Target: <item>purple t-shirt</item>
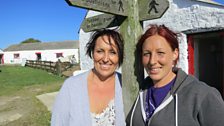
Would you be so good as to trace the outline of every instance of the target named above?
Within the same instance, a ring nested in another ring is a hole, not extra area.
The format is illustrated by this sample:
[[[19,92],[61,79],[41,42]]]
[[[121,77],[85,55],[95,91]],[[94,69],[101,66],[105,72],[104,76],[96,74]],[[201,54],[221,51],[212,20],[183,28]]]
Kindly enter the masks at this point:
[[[156,88],[152,86],[148,89],[147,88],[146,102],[145,100],[146,107],[145,109],[147,121],[150,119],[155,110],[162,102],[166,96],[167,94],[170,90],[174,83],[176,79],[175,77],[173,80],[166,85],[162,87]]]

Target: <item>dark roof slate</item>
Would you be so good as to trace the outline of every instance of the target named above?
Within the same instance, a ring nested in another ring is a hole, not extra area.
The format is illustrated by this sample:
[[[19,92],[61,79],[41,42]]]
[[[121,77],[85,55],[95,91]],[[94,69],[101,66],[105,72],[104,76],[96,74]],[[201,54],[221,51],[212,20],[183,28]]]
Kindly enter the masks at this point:
[[[34,50],[47,50],[62,49],[78,49],[79,47],[79,42],[77,41],[63,41],[61,42],[46,42],[34,43],[30,43],[18,44],[12,45],[5,49],[3,50],[6,51],[19,51]]]
[[[210,32],[219,31],[223,31],[224,29],[224,27],[210,27],[208,28],[201,28],[191,29],[183,31],[182,32],[186,34],[192,34],[199,33]]]

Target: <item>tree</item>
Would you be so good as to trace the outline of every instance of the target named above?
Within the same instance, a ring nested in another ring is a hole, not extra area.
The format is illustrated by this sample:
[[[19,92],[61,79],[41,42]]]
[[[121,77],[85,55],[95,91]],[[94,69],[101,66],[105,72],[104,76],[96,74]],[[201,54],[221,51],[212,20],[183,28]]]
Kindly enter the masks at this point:
[[[30,38],[28,39],[27,39],[21,42],[21,44],[26,43],[37,43],[42,41],[36,39]]]

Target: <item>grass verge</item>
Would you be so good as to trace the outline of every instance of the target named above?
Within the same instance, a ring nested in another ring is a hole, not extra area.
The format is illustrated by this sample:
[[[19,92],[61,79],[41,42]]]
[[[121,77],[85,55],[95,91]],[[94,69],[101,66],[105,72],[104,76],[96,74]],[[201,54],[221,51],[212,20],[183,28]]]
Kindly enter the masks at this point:
[[[0,66],[0,71],[1,69],[0,76],[0,118],[6,115],[20,114],[21,116],[20,118],[14,121],[4,122],[0,123],[1,126],[50,126],[50,121],[51,113],[47,109],[35,96],[45,93],[53,92],[59,90],[65,78],[54,75],[42,70],[25,67],[17,66]]]

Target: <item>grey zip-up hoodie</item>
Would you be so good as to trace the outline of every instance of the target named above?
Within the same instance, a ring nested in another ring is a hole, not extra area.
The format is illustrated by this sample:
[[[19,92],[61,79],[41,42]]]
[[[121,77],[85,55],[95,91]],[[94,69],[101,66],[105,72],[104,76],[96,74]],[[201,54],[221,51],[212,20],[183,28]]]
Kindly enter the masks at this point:
[[[145,106],[144,102],[146,97],[147,88],[143,88],[143,89],[139,91],[139,94],[133,106],[126,119],[127,126],[186,126],[224,126],[224,102],[219,92],[214,88],[209,86],[190,75],[188,75],[180,69],[173,70],[177,75],[177,77],[173,87],[172,88],[158,108],[157,108],[147,124],[145,124],[146,117],[145,114]],[[143,85],[147,85],[152,84],[151,80],[148,78],[146,78],[143,83]]]

